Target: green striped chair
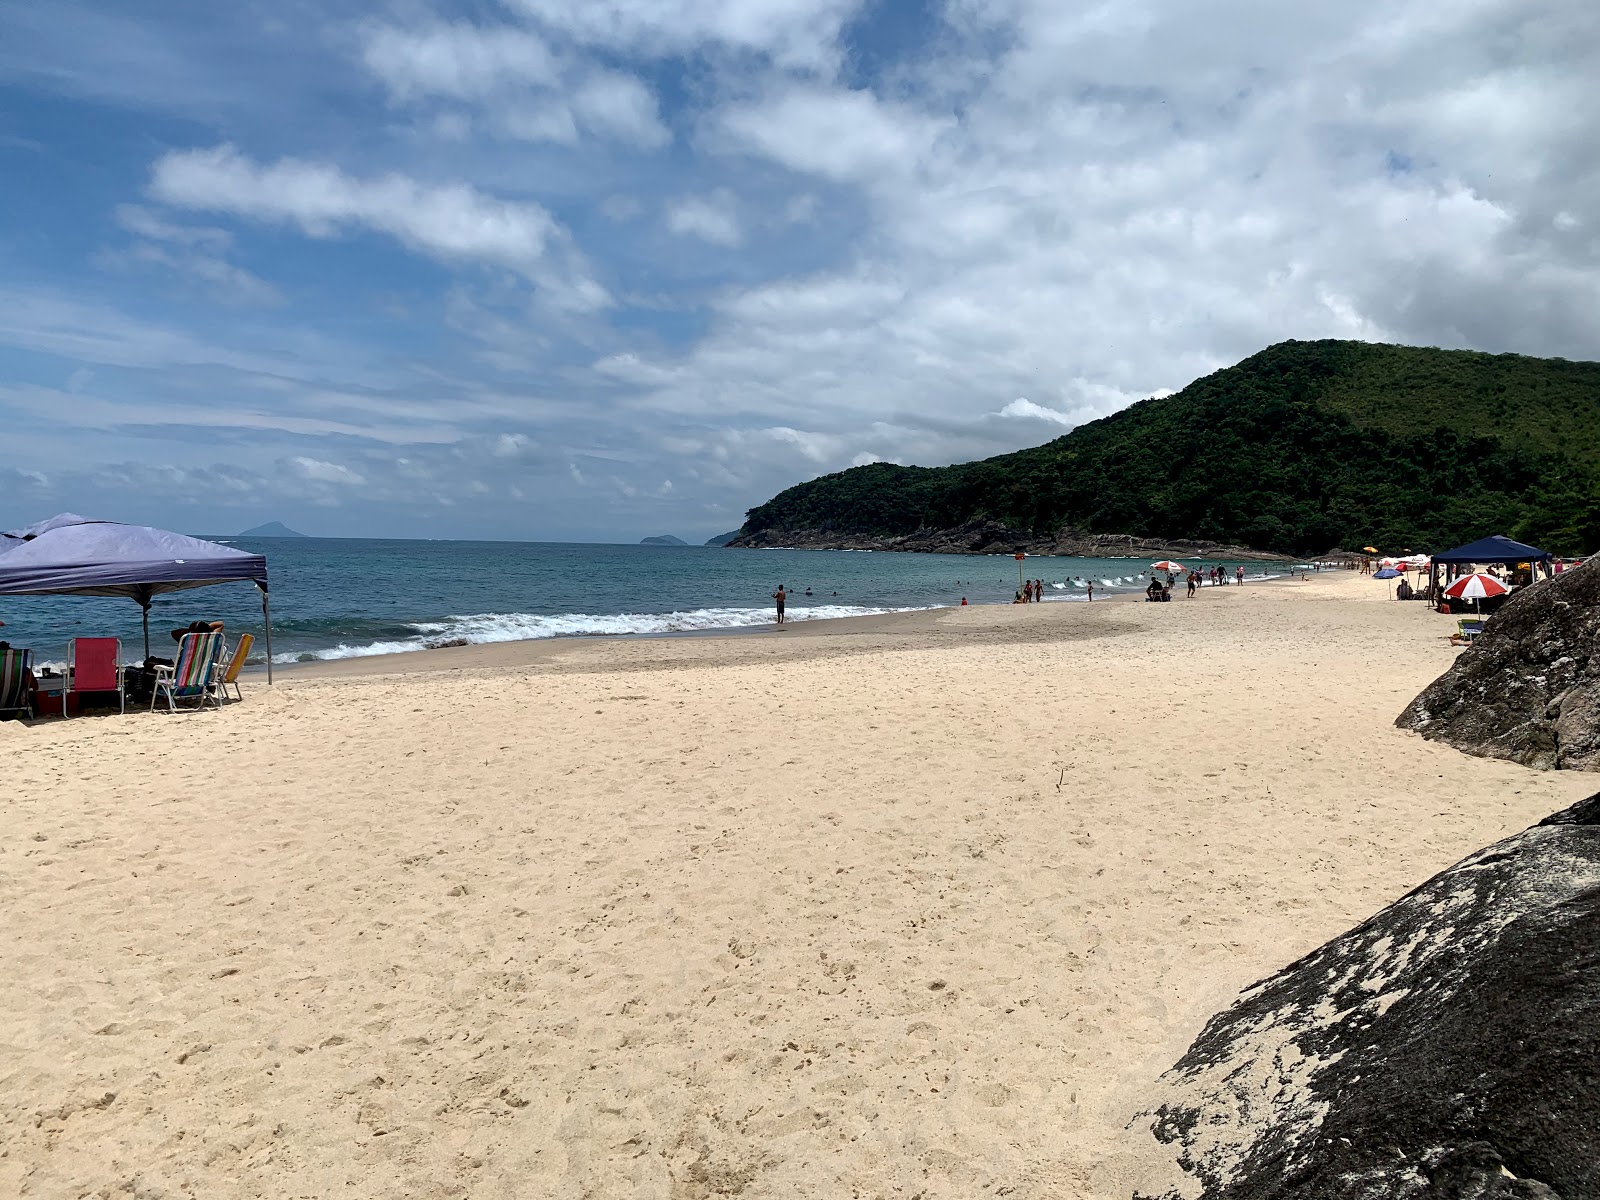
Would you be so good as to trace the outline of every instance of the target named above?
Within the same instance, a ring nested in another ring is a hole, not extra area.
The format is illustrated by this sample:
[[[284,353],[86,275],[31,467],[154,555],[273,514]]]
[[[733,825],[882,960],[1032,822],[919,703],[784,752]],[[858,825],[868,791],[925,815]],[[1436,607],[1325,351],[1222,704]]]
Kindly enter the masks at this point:
[[[0,647],[0,716],[23,713],[31,720],[34,715],[29,694],[28,677],[31,664],[31,650]]]
[[[158,699],[163,695],[167,698],[170,711],[175,711],[180,701],[193,701],[197,709],[208,701],[217,707],[221,707],[215,678],[223,644],[223,634],[219,632],[185,634],[180,641],[177,657],[172,667],[157,665],[151,704],[152,712]]]

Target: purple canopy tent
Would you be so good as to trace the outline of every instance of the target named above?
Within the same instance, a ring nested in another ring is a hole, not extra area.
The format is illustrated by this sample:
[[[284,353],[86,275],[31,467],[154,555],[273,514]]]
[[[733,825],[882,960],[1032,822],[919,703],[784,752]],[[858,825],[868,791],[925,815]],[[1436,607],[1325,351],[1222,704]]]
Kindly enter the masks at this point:
[[[0,595],[69,595],[131,598],[142,606],[146,658],[149,654],[149,608],[154,595],[241,580],[253,582],[260,592],[266,631],[268,682],[272,682],[271,628],[266,558],[173,532],[64,514],[0,536]]]

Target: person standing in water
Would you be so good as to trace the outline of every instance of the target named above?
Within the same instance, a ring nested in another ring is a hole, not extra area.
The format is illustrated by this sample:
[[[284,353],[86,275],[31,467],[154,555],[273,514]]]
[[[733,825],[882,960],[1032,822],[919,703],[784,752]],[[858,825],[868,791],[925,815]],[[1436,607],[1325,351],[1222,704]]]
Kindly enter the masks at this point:
[[[776,604],[776,624],[782,626],[785,622],[785,609],[787,594],[784,585],[780,584],[776,592],[771,595]]]
[[[1092,580],[1087,581],[1087,589],[1088,599],[1091,603],[1093,601],[1094,584]]]

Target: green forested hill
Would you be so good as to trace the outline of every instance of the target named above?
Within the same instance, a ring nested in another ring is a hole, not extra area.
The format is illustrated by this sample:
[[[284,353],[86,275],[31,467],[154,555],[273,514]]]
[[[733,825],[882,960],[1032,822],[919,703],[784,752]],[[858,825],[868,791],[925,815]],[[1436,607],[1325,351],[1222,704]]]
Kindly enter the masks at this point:
[[[870,464],[792,487],[748,513],[743,538],[791,533],[896,536],[989,518],[1044,538],[1060,530],[1244,544],[1290,554],[1311,554],[1337,545],[1438,548],[1501,532],[1564,554],[1600,550],[1600,363],[1338,341],[1288,342],[1276,345],[1166,397],[1145,400],[1037,448],[940,469]]]

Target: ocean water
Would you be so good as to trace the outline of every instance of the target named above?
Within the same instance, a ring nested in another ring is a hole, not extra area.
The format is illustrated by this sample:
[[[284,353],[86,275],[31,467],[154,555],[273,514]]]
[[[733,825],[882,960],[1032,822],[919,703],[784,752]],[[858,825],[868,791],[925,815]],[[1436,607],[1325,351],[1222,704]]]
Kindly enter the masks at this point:
[[[773,620],[771,594],[781,582],[789,588],[788,616],[795,621],[957,605],[1010,602],[1017,586],[1017,564],[1010,555],[974,556],[799,550],[741,550],[707,547],[400,540],[234,538],[221,540],[269,559],[275,663],[287,663],[410,651],[443,641],[493,642],[571,636],[664,634],[765,625]],[[37,662],[61,661],[68,639],[79,636],[120,636],[129,662],[144,657],[139,607],[131,601],[64,597],[0,597],[0,638],[34,649]],[[254,632],[257,655],[265,659],[260,598],[252,584],[235,583],[159,596],[151,607],[151,653],[171,654],[170,629],[198,619],[224,619],[230,632]],[[1046,580],[1046,602],[1086,600],[1085,580],[1094,579],[1097,594],[1143,589],[1150,560],[1037,557],[1024,562],[1024,576]],[[1264,564],[1246,564],[1248,577],[1262,577]],[[1193,560],[1202,569],[1217,560]]]

